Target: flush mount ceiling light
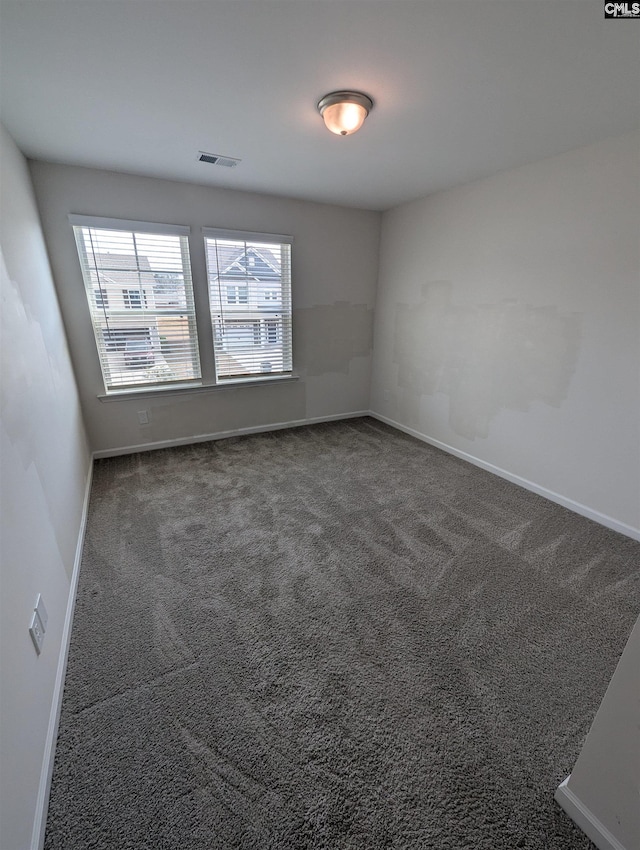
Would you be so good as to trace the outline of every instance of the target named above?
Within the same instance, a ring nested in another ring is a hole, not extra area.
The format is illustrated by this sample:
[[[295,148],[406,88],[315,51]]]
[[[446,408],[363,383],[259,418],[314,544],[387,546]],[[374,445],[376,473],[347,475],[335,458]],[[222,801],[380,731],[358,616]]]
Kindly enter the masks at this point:
[[[349,135],[355,132],[361,127],[373,106],[373,100],[363,93],[352,91],[337,91],[326,95],[317,103],[317,108],[323,119],[327,128],[332,132],[339,135]]]

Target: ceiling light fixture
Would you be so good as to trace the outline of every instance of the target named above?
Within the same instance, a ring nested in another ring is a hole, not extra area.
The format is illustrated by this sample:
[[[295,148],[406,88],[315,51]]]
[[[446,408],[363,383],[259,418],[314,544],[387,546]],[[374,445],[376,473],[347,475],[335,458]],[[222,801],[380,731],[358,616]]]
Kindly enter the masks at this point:
[[[327,128],[332,132],[339,135],[349,135],[355,132],[361,127],[373,106],[373,100],[363,93],[352,91],[337,91],[326,95],[317,103],[317,108],[323,119]]]

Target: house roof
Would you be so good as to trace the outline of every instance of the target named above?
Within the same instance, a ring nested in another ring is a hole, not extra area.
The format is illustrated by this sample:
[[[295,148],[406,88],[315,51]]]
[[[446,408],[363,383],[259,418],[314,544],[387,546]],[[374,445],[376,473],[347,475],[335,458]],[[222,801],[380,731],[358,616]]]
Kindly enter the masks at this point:
[[[148,258],[142,255],[137,256],[138,263],[136,267],[136,257],[132,254],[92,252],[88,254],[90,275],[95,284],[99,282],[95,280],[94,261],[98,269],[98,279],[101,287],[112,285],[124,288],[134,289],[143,286],[147,287],[156,285],[156,280],[152,271]]]
[[[281,261],[277,252],[265,246],[258,248],[254,246],[248,246],[245,253],[244,247],[240,248],[232,247],[223,243],[218,243],[217,247],[213,242],[209,242],[207,250],[209,267],[213,274],[218,267],[221,271],[221,276],[232,277],[239,275],[257,280],[266,280],[280,277],[281,271]],[[248,261],[250,257],[254,257],[257,262],[255,267],[251,266]]]
[[[136,261],[136,256],[133,254],[125,254],[106,252],[88,252],[89,259],[92,265],[95,257],[95,264],[101,269],[107,269],[115,271],[130,271],[138,268],[142,271],[151,271],[151,266],[147,257],[139,254]]]

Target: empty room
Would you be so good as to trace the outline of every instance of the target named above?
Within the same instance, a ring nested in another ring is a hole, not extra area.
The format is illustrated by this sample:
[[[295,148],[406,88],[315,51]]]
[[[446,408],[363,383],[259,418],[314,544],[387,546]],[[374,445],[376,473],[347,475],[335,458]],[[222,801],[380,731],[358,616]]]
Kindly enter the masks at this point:
[[[0,669],[0,850],[640,850],[640,5],[587,0],[0,0],[0,264],[2,287]]]

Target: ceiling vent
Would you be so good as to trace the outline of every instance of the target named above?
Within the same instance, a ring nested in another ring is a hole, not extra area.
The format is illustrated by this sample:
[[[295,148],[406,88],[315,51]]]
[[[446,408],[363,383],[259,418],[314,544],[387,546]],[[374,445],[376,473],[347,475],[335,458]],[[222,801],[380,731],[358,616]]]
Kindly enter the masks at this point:
[[[241,160],[237,158],[207,153],[199,150],[198,156],[198,160],[204,162],[215,165],[231,168],[236,166]]]

